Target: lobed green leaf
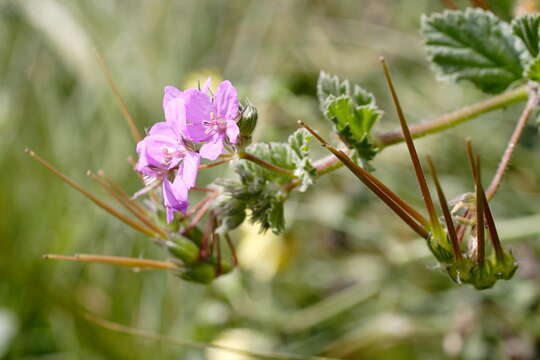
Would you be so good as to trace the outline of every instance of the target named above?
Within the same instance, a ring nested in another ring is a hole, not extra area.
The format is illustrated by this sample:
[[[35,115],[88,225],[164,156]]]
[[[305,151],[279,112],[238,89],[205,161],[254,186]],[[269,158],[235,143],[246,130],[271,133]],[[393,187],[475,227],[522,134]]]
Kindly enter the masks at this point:
[[[515,35],[522,41],[524,45],[527,49],[532,58],[538,57],[540,42],[540,14],[526,14],[518,17],[513,20],[511,24],[513,33]]]
[[[523,70],[520,59],[520,53],[516,46],[516,42],[509,25],[499,19],[491,13],[480,9],[473,9],[469,8],[464,11],[448,11],[422,17],[421,31],[425,39],[425,44],[429,60],[434,66],[442,78],[454,81],[468,80],[481,90],[487,93],[500,93],[514,82],[522,78]]]

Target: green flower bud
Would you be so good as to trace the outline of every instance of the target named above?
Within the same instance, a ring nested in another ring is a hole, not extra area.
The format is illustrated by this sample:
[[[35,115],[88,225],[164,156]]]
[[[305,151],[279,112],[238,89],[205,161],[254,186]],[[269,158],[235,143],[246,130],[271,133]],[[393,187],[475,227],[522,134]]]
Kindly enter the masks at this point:
[[[446,269],[450,277],[458,284],[471,283],[472,278],[471,273],[474,264],[472,260],[468,258],[464,258],[454,262],[448,265]]]
[[[440,234],[435,234],[435,232],[431,232],[430,237],[427,241],[428,246],[435,257],[438,261],[442,263],[447,264],[453,263],[454,259],[454,255],[452,251],[452,247],[448,238],[445,232],[441,230]]]
[[[482,266],[477,265],[471,269],[471,283],[475,288],[480,290],[485,289],[491,288],[497,280],[497,276],[496,278],[493,267],[490,261],[485,261]]]
[[[200,263],[194,264],[186,269],[185,271],[181,273],[180,277],[185,280],[203,284],[208,284],[213,281],[216,277],[217,273],[216,265],[204,262]]]
[[[497,278],[500,279],[508,280],[512,278],[518,267],[518,266],[513,255],[510,251],[503,251],[503,255],[502,258],[496,257],[494,254],[490,261],[492,264],[494,273]]]
[[[257,123],[258,115],[257,110],[254,105],[247,101],[246,105],[242,108],[242,115],[238,123],[238,128],[239,126],[241,136],[245,138],[250,138],[255,128]]]
[[[194,263],[198,260],[199,256],[200,250],[197,245],[193,242],[189,240],[181,238],[177,238],[171,241],[167,241],[166,245],[168,250],[170,254],[179,259],[183,261],[184,264],[190,264]]]

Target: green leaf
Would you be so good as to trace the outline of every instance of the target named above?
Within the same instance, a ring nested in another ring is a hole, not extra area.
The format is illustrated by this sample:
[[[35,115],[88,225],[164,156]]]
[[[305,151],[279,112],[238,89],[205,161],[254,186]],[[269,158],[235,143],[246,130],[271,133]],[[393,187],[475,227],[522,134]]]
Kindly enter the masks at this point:
[[[449,11],[422,17],[421,31],[425,39],[425,44],[429,59],[439,73],[441,77],[453,81],[467,80],[486,93],[498,93],[504,90],[515,81],[522,78],[523,69],[520,60],[520,55],[515,45],[515,38],[512,34],[510,26],[491,13],[480,9],[468,9],[464,11]]]
[[[289,136],[288,141],[289,145],[296,155],[294,175],[301,180],[301,184],[298,191],[305,192],[310,185],[314,184],[317,174],[317,172],[309,157],[309,144],[312,140],[312,136],[306,129],[299,129]]]
[[[360,106],[356,106],[352,99],[348,96],[332,97],[327,100],[328,103],[326,109],[325,116],[334,123],[336,131],[342,140],[352,149],[356,150],[358,156],[363,159],[368,160],[372,159],[379,149],[370,141],[369,135],[373,125],[382,117],[382,112],[375,106],[371,104]]]
[[[370,140],[370,132],[373,126],[382,116],[382,111],[377,108],[373,95],[358,85],[352,84],[347,80],[342,80],[336,76],[321,71],[318,82],[318,95],[321,109],[326,118],[334,123],[335,130],[346,145],[351,149],[355,150],[355,156],[364,162],[373,158],[378,151],[377,146]]]
[[[329,101],[336,97],[345,96],[350,98],[356,106],[375,104],[374,98],[372,94],[356,84],[352,85],[348,80],[342,80],[337,76],[328,74],[321,70],[317,85],[317,92],[322,113],[325,112]]]
[[[514,34],[521,40],[533,58],[537,57],[539,52],[540,38],[540,15],[536,14],[526,14],[518,17],[512,21],[512,30]]]
[[[527,67],[526,71],[525,72],[527,78],[533,81],[540,82],[540,56],[537,56]]]

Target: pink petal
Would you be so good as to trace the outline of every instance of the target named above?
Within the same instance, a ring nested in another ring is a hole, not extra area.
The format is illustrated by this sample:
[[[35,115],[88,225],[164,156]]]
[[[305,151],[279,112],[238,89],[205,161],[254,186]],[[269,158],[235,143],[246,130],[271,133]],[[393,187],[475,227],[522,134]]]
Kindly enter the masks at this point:
[[[230,120],[226,122],[227,125],[226,130],[226,134],[231,144],[236,144],[239,133],[239,128],[235,121]]]
[[[173,86],[165,86],[164,89],[164,93],[163,104],[165,108],[166,103],[171,100],[177,98],[181,98],[183,93],[182,91]]]
[[[224,119],[229,120],[235,120],[238,114],[239,108],[239,104],[236,90],[229,81],[223,81],[219,85],[215,95],[214,103],[216,104],[217,112],[218,116]]]
[[[170,123],[166,122],[158,122],[151,127],[149,131],[149,135],[160,135],[164,136],[169,137],[172,139],[176,139],[176,135],[172,128]]]
[[[187,188],[180,177],[178,175],[172,184],[168,179],[164,179],[162,188],[163,192],[163,199],[167,214],[167,222],[171,223],[174,218],[174,213],[179,211],[183,213],[187,210],[188,204],[188,193]]]
[[[186,127],[186,121],[185,116],[186,112],[185,101],[183,98],[174,98],[164,103],[164,110],[166,122],[176,134],[178,136],[184,132]]]
[[[211,160],[216,160],[223,151],[224,146],[223,145],[223,135],[219,134],[215,134],[213,138],[202,146],[199,152],[201,157]]]
[[[210,119],[210,113],[215,112],[215,108],[208,96],[195,89],[189,89],[184,92],[185,106],[185,122],[186,126],[183,135],[188,139],[195,142],[207,140],[210,136],[206,131],[206,127],[205,123]]]
[[[200,162],[200,157],[198,153],[192,152],[188,152],[185,156],[179,172],[178,176],[182,176],[181,177],[188,188],[195,186],[196,182],[197,175]]]

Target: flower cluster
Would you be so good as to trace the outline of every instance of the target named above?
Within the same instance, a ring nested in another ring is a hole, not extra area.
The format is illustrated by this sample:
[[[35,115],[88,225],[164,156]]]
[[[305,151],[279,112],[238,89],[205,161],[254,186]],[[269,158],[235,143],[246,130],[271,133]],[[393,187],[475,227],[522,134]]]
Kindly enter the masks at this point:
[[[162,182],[163,200],[167,215],[167,222],[171,224],[175,212],[181,212],[185,213],[188,206],[188,190],[195,186],[197,174],[201,157],[210,160],[215,160],[223,153],[225,142],[236,145],[239,134],[237,122],[240,114],[239,109],[239,103],[236,90],[229,81],[221,81],[214,95],[210,89],[210,78],[201,89],[189,89],[182,91],[172,86],[165,86],[163,104],[165,121],[156,123],[149,131],[147,136],[137,144],[137,151],[139,158],[135,169],[144,176],[147,182]]]

